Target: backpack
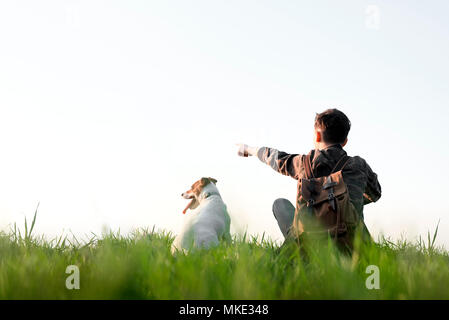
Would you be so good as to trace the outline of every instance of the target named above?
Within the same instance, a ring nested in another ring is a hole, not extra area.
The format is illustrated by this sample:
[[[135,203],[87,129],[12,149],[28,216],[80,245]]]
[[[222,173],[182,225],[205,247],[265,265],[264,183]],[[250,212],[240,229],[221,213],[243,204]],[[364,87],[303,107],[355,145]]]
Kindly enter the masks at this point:
[[[297,237],[327,238],[329,236],[345,246],[352,247],[352,238],[353,232],[360,221],[359,215],[350,200],[348,190],[342,176],[342,170],[348,162],[350,157],[345,155],[339,160],[329,175],[320,177],[314,177],[311,165],[310,155],[305,155],[303,159],[305,173],[305,177],[298,182],[298,192],[297,205],[293,225],[295,229]]]

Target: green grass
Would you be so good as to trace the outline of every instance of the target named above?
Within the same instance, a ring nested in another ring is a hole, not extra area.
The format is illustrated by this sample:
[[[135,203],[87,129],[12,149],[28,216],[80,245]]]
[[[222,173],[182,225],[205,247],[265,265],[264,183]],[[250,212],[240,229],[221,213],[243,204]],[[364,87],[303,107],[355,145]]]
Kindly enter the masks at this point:
[[[415,243],[404,241],[393,243],[384,238],[373,244],[367,245],[358,243],[352,257],[341,255],[330,245],[322,245],[310,251],[307,261],[299,257],[298,250],[285,249],[279,250],[279,246],[268,239],[244,236],[209,250],[200,250],[173,256],[170,252],[170,245],[173,239],[171,234],[153,230],[139,230],[125,236],[113,232],[81,242],[74,238],[63,237],[47,240],[42,236],[32,236],[36,214],[33,221],[22,233],[15,225],[10,232],[0,233],[0,299],[449,299],[449,257],[447,251],[434,245],[437,231],[425,241],[421,239]],[[65,281],[68,276],[65,272],[67,265],[78,265],[80,272],[80,290],[66,290]],[[380,272],[380,289],[368,290],[365,285],[367,265],[378,265]]]

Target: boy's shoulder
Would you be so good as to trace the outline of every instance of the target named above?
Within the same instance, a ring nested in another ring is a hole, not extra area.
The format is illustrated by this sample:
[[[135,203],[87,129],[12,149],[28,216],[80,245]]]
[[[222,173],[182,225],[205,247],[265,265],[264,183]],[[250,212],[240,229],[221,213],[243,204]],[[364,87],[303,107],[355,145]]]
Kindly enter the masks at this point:
[[[349,160],[347,164],[349,166],[363,167],[364,169],[367,165],[367,161],[362,157],[357,155],[353,156],[347,153],[343,148],[344,147],[334,145],[329,148],[323,150],[319,150],[313,149],[306,155],[299,155],[302,161],[304,156],[309,156],[318,162],[338,162],[342,156],[349,156]]]
[[[359,156],[351,156],[351,160],[348,164],[352,167],[361,169],[364,171],[371,172],[372,170],[370,166],[367,161],[363,158]]]
[[[356,166],[362,167],[366,167],[367,163],[365,159],[357,155],[355,156],[350,156],[351,161],[349,162]]]
[[[325,150],[311,150],[308,155],[310,155],[312,159],[315,159],[316,161],[315,165],[319,166],[324,164],[328,167],[334,167],[337,162],[344,156],[349,156],[349,160],[345,166],[346,171],[361,171],[366,172],[370,167],[365,159],[358,155],[353,156],[347,153],[342,147],[338,146],[333,146]]]

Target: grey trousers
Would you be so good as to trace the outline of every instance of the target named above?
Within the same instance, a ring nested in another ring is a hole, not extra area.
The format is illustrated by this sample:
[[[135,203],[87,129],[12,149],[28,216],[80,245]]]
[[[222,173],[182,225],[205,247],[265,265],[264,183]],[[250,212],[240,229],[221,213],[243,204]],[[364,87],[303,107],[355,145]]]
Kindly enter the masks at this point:
[[[278,223],[280,229],[285,238],[287,237],[287,233],[293,222],[295,212],[295,208],[292,203],[288,200],[283,198],[277,198],[274,202],[272,207],[273,213]]]

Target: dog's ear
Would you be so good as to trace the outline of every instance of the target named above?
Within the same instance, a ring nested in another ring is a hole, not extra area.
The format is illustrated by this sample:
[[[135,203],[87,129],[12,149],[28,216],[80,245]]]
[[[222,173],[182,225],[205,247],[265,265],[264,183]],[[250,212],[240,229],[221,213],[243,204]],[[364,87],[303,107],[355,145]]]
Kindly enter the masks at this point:
[[[195,185],[194,183],[193,190],[194,190],[205,187],[207,185],[212,182],[212,183],[216,184],[217,182],[217,180],[213,178],[209,177],[202,177],[199,181],[199,185]]]
[[[202,187],[203,187],[210,183],[210,179],[208,178],[203,177],[200,181],[201,181],[200,184]]]

